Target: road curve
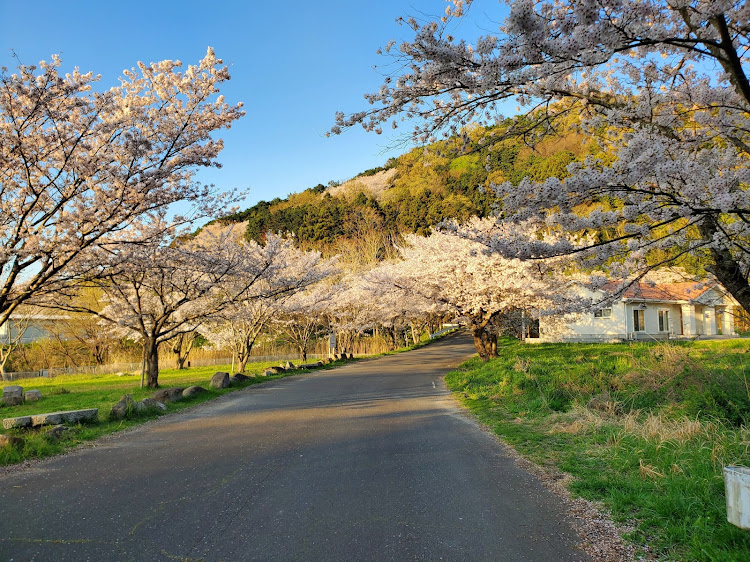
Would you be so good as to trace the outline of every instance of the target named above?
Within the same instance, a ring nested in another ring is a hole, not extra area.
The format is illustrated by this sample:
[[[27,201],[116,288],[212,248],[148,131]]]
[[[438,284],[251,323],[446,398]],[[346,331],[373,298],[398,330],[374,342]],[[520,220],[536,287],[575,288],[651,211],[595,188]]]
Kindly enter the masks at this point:
[[[412,352],[354,363],[338,369],[283,379],[240,391],[73,453],[0,478],[0,560],[150,560],[472,560],[545,561],[586,560],[559,500],[506,456],[500,446],[461,412],[442,382],[443,375],[474,352],[469,338],[459,334]]]

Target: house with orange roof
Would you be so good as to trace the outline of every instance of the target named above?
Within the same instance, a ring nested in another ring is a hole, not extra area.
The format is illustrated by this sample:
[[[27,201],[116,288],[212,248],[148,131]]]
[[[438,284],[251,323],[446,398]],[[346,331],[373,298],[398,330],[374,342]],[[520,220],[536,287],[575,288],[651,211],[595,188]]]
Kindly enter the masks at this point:
[[[717,282],[683,282],[655,283],[647,281],[637,281],[624,288],[620,283],[609,283],[590,295],[593,302],[609,303],[588,312],[567,315],[563,318],[551,319],[540,318],[538,337],[526,341],[608,341],[731,337],[735,335],[734,315],[739,309],[738,303]]]

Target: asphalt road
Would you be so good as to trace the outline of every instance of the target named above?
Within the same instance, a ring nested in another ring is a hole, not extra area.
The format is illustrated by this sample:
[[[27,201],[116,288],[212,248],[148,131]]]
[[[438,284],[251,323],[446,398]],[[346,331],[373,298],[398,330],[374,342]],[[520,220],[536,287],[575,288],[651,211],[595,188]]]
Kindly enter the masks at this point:
[[[441,381],[444,374],[474,352],[468,337],[459,334],[417,351],[355,363],[335,370],[284,379],[240,391],[73,453],[0,478],[0,560],[239,560],[458,560],[557,561],[585,559],[559,501],[505,455],[501,447],[460,411]]]

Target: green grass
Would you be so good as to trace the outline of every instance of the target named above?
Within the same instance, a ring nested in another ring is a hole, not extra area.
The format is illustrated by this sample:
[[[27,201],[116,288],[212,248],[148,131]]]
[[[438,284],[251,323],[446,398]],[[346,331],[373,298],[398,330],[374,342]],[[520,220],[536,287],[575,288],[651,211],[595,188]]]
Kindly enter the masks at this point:
[[[635,530],[627,537],[636,544],[648,545],[660,558],[678,560],[750,560],[750,534],[727,523],[722,472],[723,465],[750,465],[750,432],[746,427],[750,414],[750,389],[747,383],[750,360],[750,340],[734,340],[657,344],[563,344],[527,345],[507,340],[500,347],[500,358],[484,363],[474,358],[446,377],[447,384],[464,404],[482,421],[525,456],[543,466],[572,474],[571,492],[586,498],[603,502],[617,521],[630,523]]]

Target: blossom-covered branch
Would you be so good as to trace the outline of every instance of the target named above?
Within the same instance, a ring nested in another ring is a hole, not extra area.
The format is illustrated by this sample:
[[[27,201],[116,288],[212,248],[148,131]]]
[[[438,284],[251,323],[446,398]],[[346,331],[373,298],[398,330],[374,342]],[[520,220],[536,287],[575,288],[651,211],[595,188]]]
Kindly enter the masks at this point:
[[[653,251],[681,256],[688,252],[705,258],[711,270],[746,310],[750,310],[750,201],[748,193],[750,146],[750,86],[747,57],[750,46],[750,6],[742,0],[520,0],[508,3],[509,14],[496,34],[480,37],[473,44],[448,36],[448,23],[479,1],[460,2],[448,18],[420,24],[413,20],[414,39],[401,45],[394,56],[402,63],[400,74],[386,77],[382,89],[368,96],[373,108],[350,115],[338,114],[334,133],[357,123],[377,132],[388,121],[415,120],[414,139],[423,143],[442,135],[459,134],[469,122],[487,125],[489,143],[503,134],[547,134],[574,112],[581,114],[581,130],[596,138],[611,158],[588,158],[569,166],[567,178],[502,184],[495,187],[500,200],[500,221],[542,220],[547,228],[584,237],[594,235],[587,266],[605,268],[623,256],[647,265]],[[494,126],[504,103],[512,101],[530,111],[501,134]],[[522,249],[497,240],[489,245],[509,256],[521,256]],[[562,253],[561,236],[555,246],[539,247],[539,256]]]
[[[128,242],[142,242],[152,235],[161,235],[150,227],[164,217],[169,205],[180,201],[193,205],[193,218],[225,209],[227,199],[212,197],[212,188],[197,184],[192,177],[197,166],[218,166],[216,159],[224,144],[210,135],[228,126],[242,115],[241,104],[229,105],[217,90],[230,77],[227,69],[210,48],[203,60],[182,70],[180,61],[167,60],[126,70],[118,85],[103,91],[95,90],[99,77],[76,70],[61,76],[58,56],[37,66],[19,65],[14,73],[3,67],[0,73],[0,324],[21,304],[33,297],[56,292],[72,281],[101,273],[101,267],[89,258],[92,251]],[[189,219],[179,216],[165,226],[184,222]]]

